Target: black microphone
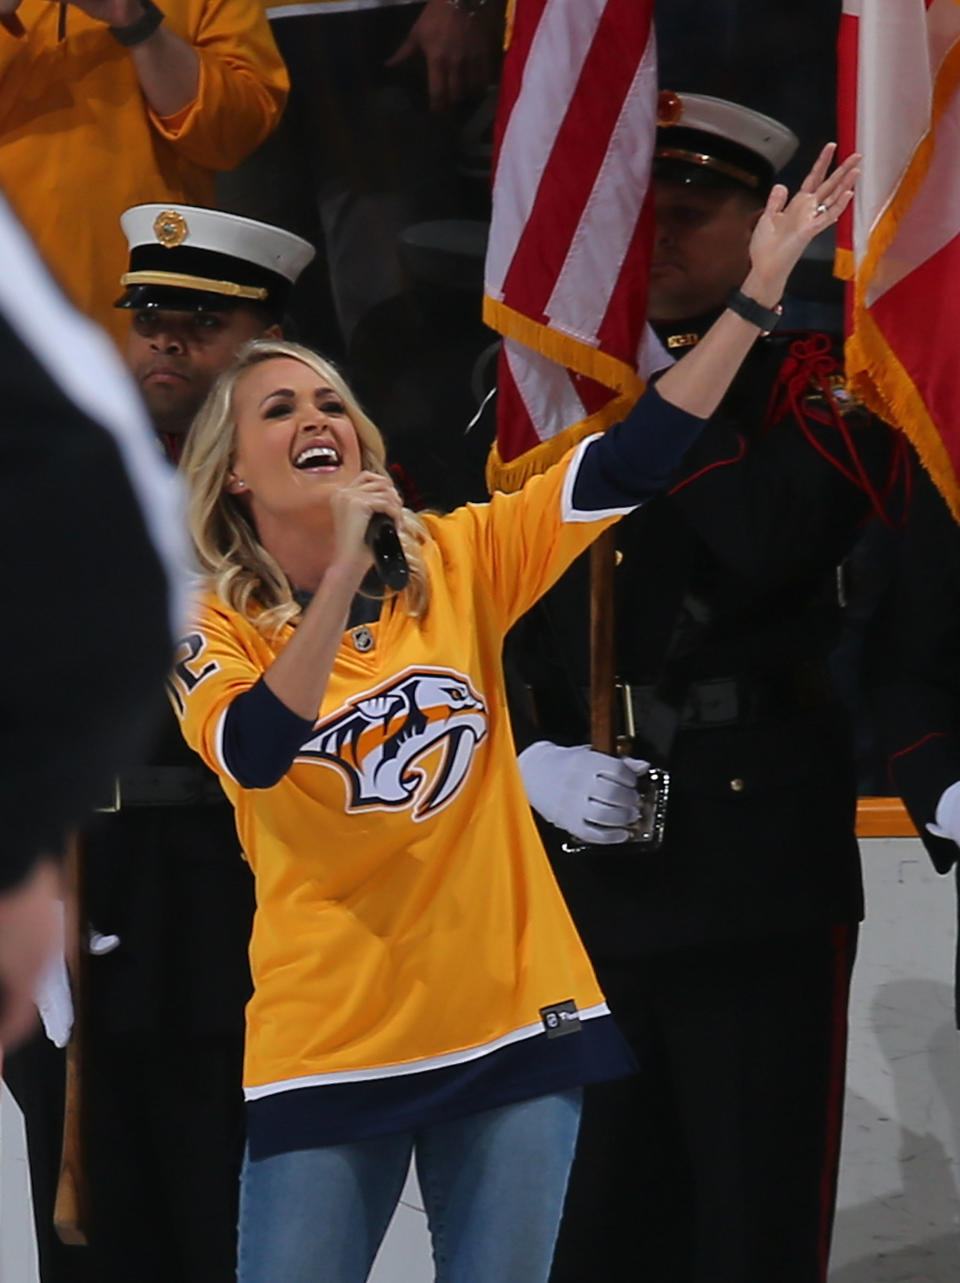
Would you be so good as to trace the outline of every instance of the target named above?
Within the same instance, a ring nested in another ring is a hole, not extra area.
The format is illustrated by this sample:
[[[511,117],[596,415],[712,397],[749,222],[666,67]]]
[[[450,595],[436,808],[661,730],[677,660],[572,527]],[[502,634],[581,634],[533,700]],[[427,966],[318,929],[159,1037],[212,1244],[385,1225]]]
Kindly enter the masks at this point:
[[[373,554],[375,567],[380,579],[384,586],[398,592],[407,586],[409,578],[409,567],[400,542],[395,523],[389,516],[383,513],[375,513],[370,520],[366,532],[365,539]]]

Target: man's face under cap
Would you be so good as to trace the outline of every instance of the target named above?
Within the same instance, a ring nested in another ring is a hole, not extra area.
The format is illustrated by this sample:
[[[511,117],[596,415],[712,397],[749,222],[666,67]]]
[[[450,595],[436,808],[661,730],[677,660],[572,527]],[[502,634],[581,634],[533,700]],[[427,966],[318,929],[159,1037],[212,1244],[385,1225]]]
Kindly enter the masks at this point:
[[[229,366],[240,347],[249,340],[263,336],[267,331],[264,315],[251,307],[240,305],[218,311],[207,309],[176,310],[169,307],[148,306],[132,311],[130,330],[126,348],[126,362],[136,380],[157,430],[174,433],[184,433],[205,399],[217,375]]]
[[[650,278],[650,318],[655,321],[672,321],[697,317],[722,305],[729,292],[742,283],[749,269],[749,243],[760,209],[750,194],[732,188],[679,183],[657,179],[654,183],[656,228]]]

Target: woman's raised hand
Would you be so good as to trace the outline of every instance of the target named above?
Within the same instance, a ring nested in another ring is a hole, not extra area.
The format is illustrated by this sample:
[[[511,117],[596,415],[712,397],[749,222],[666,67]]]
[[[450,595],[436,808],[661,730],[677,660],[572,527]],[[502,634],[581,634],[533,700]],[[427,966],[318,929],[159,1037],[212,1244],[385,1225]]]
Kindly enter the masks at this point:
[[[754,230],[750,245],[751,271],[752,297],[762,292],[769,298],[757,300],[769,305],[779,301],[790,273],[811,240],[836,222],[852,199],[862,157],[854,152],[827,178],[827,173],[836,150],[836,143],[826,145],[797,193],[788,201],[788,190],[780,183],[773,187],[764,210]]]

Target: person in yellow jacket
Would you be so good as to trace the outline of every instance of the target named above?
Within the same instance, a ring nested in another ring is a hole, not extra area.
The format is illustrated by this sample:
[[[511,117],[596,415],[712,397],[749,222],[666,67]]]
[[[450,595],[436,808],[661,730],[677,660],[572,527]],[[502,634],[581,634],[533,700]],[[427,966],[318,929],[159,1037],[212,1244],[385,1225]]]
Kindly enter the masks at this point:
[[[41,0],[0,0],[0,185],[73,302],[122,341],[127,318],[115,310],[116,282],[126,263],[126,243],[119,224],[120,212],[135,204],[166,201],[196,205],[214,204],[214,171],[232,169],[270,133],[279,120],[288,92],[288,77],[259,0],[159,0],[85,0],[63,5]]]

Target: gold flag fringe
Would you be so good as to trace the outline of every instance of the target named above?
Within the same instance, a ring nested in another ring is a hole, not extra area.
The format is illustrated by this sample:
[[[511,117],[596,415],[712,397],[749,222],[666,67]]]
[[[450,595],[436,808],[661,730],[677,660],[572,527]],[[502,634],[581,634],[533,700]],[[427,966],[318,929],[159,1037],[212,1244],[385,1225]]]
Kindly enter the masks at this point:
[[[848,386],[874,413],[906,434],[958,522],[960,518],[960,485],[956,468],[919,389],[876,322],[867,303],[867,292],[881,261],[894,242],[899,226],[928,174],[941,119],[960,83],[960,40],[943,59],[934,90],[930,129],[918,146],[891,201],[870,236],[862,262],[857,269],[852,250],[836,250],[834,271],[838,277],[853,282],[853,329],[845,344],[845,361]]]
[[[489,296],[484,298],[483,319],[491,328],[565,367],[591,378],[612,390],[617,395],[596,413],[508,461],[502,459],[495,443],[491,449],[486,466],[486,480],[489,491],[511,491],[519,488],[530,478],[555,463],[575,444],[623,419],[645,389],[645,384],[633,367],[617,358],[567,334],[559,333]]]
[[[960,486],[955,468],[944,442],[920,392],[885,337],[868,309],[862,309],[853,335],[847,339],[845,347],[849,386],[865,405],[885,421],[901,429],[916,448],[921,461],[953,513],[954,519],[960,522]]]
[[[625,417],[634,402],[633,398],[621,397],[614,399],[595,414],[531,448],[516,458],[505,462],[501,457],[495,442],[492,446],[487,460],[485,477],[489,492],[499,491],[510,492],[521,488],[531,477],[544,471],[560,460],[567,451],[589,436],[602,432]]]

